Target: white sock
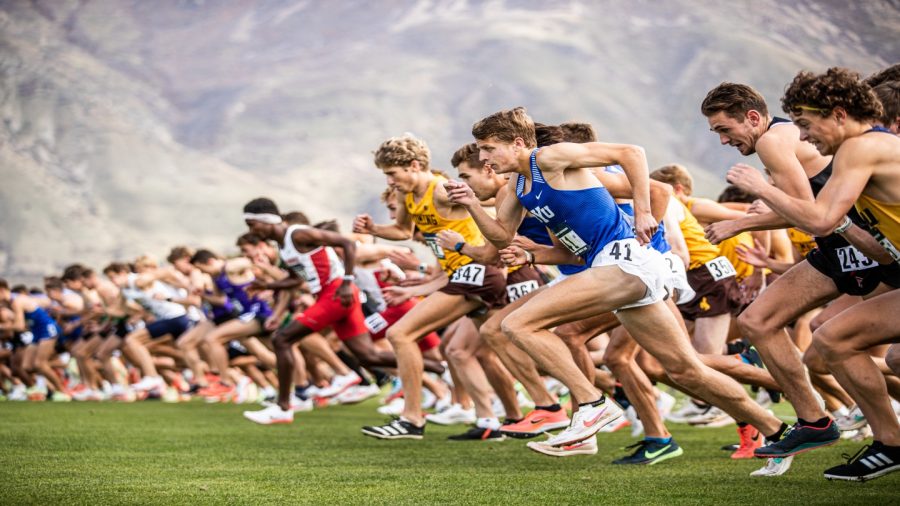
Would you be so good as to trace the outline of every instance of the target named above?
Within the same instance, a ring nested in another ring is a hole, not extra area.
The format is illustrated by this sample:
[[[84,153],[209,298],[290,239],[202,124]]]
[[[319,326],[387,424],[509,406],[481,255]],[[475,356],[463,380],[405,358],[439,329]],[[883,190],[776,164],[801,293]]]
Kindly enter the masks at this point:
[[[498,418],[494,417],[495,418],[478,418],[476,421],[476,427],[484,429],[499,430],[501,426],[501,424]]]
[[[832,416],[835,418],[840,418],[838,417],[846,416],[850,413],[846,406],[842,406],[836,410],[832,412]]]

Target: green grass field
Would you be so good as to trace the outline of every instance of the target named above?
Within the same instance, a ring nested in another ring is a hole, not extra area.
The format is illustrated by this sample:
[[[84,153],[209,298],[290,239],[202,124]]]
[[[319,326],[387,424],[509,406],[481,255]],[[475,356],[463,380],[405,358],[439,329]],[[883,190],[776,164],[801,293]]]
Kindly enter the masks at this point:
[[[445,441],[460,428],[430,426],[423,441],[381,441],[361,436],[359,427],[385,419],[374,412],[375,400],[358,406],[332,408],[298,415],[293,425],[256,426],[240,417],[246,406],[188,403],[171,405],[152,402],[129,404],[99,403],[0,403],[0,504],[406,504],[805,504],[900,504],[900,473],[863,484],[825,481],[820,475],[826,467],[839,463],[841,453],[857,451],[859,443],[845,443],[798,457],[788,475],[776,478],[749,478],[763,461],[732,461],[719,446],[737,441],[734,428],[700,429],[670,424],[677,441],[685,448],[685,456],[650,467],[622,467],[609,464],[631,441],[626,431],[601,435],[599,455],[555,459],[530,452],[519,439],[495,443]]]

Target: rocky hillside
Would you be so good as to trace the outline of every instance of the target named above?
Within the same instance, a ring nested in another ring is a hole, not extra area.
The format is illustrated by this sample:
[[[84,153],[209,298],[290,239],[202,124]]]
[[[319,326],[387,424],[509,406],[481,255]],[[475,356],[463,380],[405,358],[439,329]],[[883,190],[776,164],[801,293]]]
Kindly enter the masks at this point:
[[[604,139],[645,145],[653,166],[676,160],[696,170],[701,189],[712,196],[721,187],[723,170],[739,158],[733,150],[719,146],[697,109],[707,90],[723,80],[746,81],[761,90],[777,108],[780,91],[798,69],[843,65],[867,73],[900,59],[900,9],[897,2],[666,1],[419,1],[389,2],[242,1],[6,0],[0,8],[0,275],[30,281],[74,259],[96,266],[149,251],[162,255],[171,244],[184,243],[227,251],[243,228],[238,211],[246,200],[264,194],[277,199],[285,209],[303,209],[315,219],[337,217],[346,225],[359,210],[383,215],[376,200],[384,180],[371,164],[371,152],[383,138],[409,131],[429,140],[437,167],[447,167],[451,151],[468,140],[472,121],[497,109],[524,104],[540,122],[592,121]]]

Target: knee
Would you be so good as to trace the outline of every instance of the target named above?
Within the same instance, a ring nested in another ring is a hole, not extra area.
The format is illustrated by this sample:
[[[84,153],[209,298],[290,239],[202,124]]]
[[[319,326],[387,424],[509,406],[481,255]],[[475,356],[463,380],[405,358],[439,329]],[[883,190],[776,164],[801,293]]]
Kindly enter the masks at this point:
[[[701,363],[696,367],[692,367],[686,364],[678,364],[666,369],[668,376],[676,383],[692,391],[696,391],[697,387],[701,385],[703,381],[703,372]]]
[[[844,359],[851,348],[846,339],[842,339],[830,330],[830,326],[826,324],[820,327],[814,332],[813,337],[812,344],[819,356],[823,359],[826,364],[832,364],[840,361]]]
[[[520,345],[523,337],[523,331],[528,328],[527,322],[523,320],[523,318],[515,313],[514,313],[504,318],[500,325],[502,332],[506,337],[508,339],[515,344]]]
[[[460,363],[470,359],[473,355],[470,351],[460,346],[454,346],[452,342],[445,350],[445,356],[448,361],[452,363]]]
[[[624,368],[629,364],[629,360],[621,353],[606,353],[604,356],[604,362],[607,367],[612,371],[617,374],[620,374],[616,372],[620,371]]]
[[[741,313],[737,318],[738,327],[742,335],[746,336],[752,340],[763,336],[772,331],[771,326],[762,315],[758,315],[756,311],[751,311],[752,307]]]
[[[414,341],[414,336],[406,332],[402,329],[395,326],[389,327],[386,333],[386,337],[391,344],[395,346],[401,343],[401,345],[410,343]]]
[[[827,373],[822,358],[819,354],[815,346],[810,346],[804,353],[802,359],[804,365],[811,371],[815,373],[822,374]]]
[[[501,328],[500,324],[493,321],[487,321],[479,330],[480,334],[486,343],[492,348],[497,349],[509,342],[509,339]]]
[[[290,350],[292,343],[288,336],[285,334],[280,332],[275,334],[272,339],[272,344],[276,351],[286,352],[290,352]]]

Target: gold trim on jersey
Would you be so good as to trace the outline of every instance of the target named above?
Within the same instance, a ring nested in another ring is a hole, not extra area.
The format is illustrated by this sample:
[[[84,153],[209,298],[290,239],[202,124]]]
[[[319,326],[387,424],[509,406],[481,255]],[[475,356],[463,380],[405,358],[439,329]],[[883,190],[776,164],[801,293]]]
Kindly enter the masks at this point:
[[[855,203],[855,207],[872,231],[873,235],[896,261],[900,263],[900,203],[895,204],[885,203],[868,196],[861,194]]]

